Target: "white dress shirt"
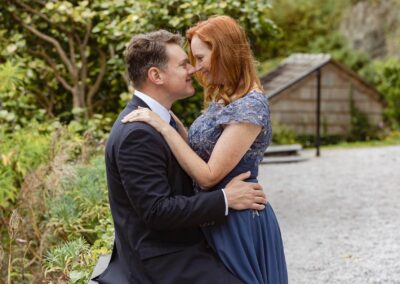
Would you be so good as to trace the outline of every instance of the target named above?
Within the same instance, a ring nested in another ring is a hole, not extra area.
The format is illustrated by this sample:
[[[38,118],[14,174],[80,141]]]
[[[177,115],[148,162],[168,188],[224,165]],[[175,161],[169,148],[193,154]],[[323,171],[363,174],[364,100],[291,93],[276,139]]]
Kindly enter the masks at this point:
[[[134,95],[139,98],[147,104],[151,110],[158,114],[165,122],[170,123],[171,117],[171,115],[167,109],[157,101],[151,97],[135,89],[134,94]],[[225,203],[225,216],[227,216],[229,211],[226,195],[224,189],[222,189],[223,194]]]
[[[151,97],[137,90],[135,90],[134,95],[139,98],[147,104],[151,110],[158,114],[165,122],[170,123],[171,116],[168,110],[162,105],[157,101]]]

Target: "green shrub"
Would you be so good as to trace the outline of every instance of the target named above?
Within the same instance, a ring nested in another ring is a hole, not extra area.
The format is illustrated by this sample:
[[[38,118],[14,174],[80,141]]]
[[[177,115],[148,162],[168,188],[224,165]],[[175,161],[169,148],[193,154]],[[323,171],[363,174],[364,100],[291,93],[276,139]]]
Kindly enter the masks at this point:
[[[21,218],[21,224],[11,238],[6,227],[2,226],[0,232],[2,243],[7,244],[11,242],[11,247],[3,247],[6,256],[13,260],[9,271],[0,269],[0,279],[10,278],[15,283],[28,281],[60,283],[67,280],[73,283],[86,283],[100,254],[110,253],[113,236],[113,226],[108,203],[103,152],[104,146],[101,141],[93,138],[97,135],[87,131],[82,134],[56,123],[49,125],[35,125],[15,131],[13,135],[2,132],[0,148],[2,153],[1,168],[8,178],[1,179],[3,194],[5,188],[11,188],[12,195],[0,200],[8,207],[2,207],[1,222],[7,224],[12,210],[17,208]]]
[[[46,256],[44,265],[45,269],[45,275],[47,279],[55,280],[56,282],[66,280],[69,278],[69,272],[78,264],[85,265],[84,260],[82,256],[89,251],[89,246],[84,239],[80,238],[72,241],[68,241],[61,245],[53,247],[49,251]],[[74,277],[81,276],[75,274]]]
[[[62,179],[61,184],[62,191],[59,194],[48,201],[48,219],[45,226],[52,231],[52,243],[59,239],[72,240],[83,238],[86,244],[85,249],[79,249],[76,247],[75,253],[68,267],[61,271],[56,262],[50,262],[46,259],[46,270],[54,272],[51,277],[58,277],[69,279],[69,283],[87,283],[87,282],[100,255],[110,253],[113,237],[113,225],[109,208],[105,174],[105,169],[104,156],[102,154],[94,156],[88,163],[76,165],[72,173]],[[63,249],[55,251],[63,255]]]
[[[48,207],[49,209],[47,226],[53,230],[54,234],[67,239],[74,238],[83,236],[92,245],[97,238],[97,232],[95,229],[100,219],[109,217],[109,210],[108,199],[105,175],[105,165],[103,155],[99,156],[95,156],[88,164],[78,165],[73,169],[73,173],[63,179],[61,183],[62,190],[60,190],[58,195],[48,200]]]
[[[274,121],[272,121],[272,134],[273,132],[272,138],[272,142],[275,144],[293,144],[298,142],[297,136],[295,132],[293,130],[286,126],[278,123]]]
[[[6,133],[4,130],[0,132],[0,153],[1,157],[0,166],[0,174],[2,178],[0,180],[0,209],[3,210],[15,202],[18,194],[18,190],[21,186],[24,176],[41,164],[47,162],[49,158],[49,153],[50,135],[46,133],[42,133],[38,124],[32,123],[29,128],[25,128],[16,130],[12,133]]]
[[[337,135],[329,135],[327,136],[321,136],[320,139],[320,145],[333,145],[346,141],[346,137],[341,136]],[[298,138],[299,143],[300,143],[306,148],[311,148],[315,147],[316,143],[316,136],[314,135],[299,135]]]
[[[25,90],[23,79],[25,78],[28,71],[17,62],[8,61],[0,65],[0,130],[11,132],[16,129],[29,125],[31,121],[37,121],[35,120],[43,121],[45,112],[36,106],[36,100],[33,94]]]
[[[370,140],[376,137],[378,133],[376,128],[370,125],[367,114],[358,109],[355,104],[354,100],[351,93],[350,98],[350,103],[351,125],[351,130],[349,135],[347,139],[349,141],[365,141]]]
[[[400,60],[396,58],[389,58],[387,59],[374,61],[372,65],[362,71],[364,75],[373,83],[382,94],[385,107],[384,110],[384,117],[385,121],[392,129],[396,130],[400,130]]]

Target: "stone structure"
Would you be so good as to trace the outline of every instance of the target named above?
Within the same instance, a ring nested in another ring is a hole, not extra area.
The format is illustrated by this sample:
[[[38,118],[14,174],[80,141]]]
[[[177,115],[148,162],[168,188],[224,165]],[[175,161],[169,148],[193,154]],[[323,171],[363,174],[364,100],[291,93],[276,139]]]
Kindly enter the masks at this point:
[[[373,1],[365,0],[363,1],[358,1],[354,4],[349,6],[344,12],[340,26],[340,31],[345,37],[351,48],[368,54],[371,58],[400,57],[399,45],[400,29],[400,13],[398,12],[400,8],[400,0],[387,0]]]

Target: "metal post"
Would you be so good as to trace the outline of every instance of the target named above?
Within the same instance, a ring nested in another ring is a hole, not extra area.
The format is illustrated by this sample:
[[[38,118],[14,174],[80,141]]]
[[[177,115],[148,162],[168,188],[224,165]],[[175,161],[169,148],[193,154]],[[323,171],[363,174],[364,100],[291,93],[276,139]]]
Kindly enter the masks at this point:
[[[316,77],[317,75],[317,99],[316,118],[317,125],[316,130],[316,156],[319,157],[320,155],[320,127],[321,107],[321,71],[319,68],[317,71]]]

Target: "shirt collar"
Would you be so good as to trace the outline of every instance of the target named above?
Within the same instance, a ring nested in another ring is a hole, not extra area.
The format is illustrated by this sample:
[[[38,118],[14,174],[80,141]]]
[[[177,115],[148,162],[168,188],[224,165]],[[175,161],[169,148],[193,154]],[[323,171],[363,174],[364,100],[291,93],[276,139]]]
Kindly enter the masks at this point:
[[[171,118],[171,116],[168,110],[162,105],[157,101],[149,96],[137,90],[135,90],[133,94],[142,100],[149,106],[151,110],[158,114],[165,122],[169,123]]]

